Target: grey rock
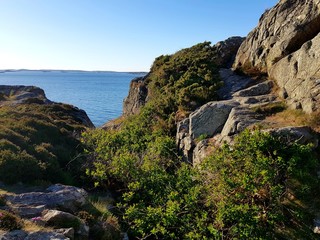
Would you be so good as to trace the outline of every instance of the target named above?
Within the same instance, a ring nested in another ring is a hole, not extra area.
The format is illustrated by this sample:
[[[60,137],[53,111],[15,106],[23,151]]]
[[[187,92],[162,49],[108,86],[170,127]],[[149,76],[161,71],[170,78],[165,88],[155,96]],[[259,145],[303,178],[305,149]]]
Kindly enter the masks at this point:
[[[36,232],[33,232],[28,235],[24,240],[69,240],[71,239],[67,237],[62,234],[54,232],[49,232],[40,231]]]
[[[0,105],[12,105],[24,103],[35,102],[44,104],[48,104],[52,103],[51,101],[46,98],[44,91],[40,88],[33,86],[18,86],[0,85]]]
[[[3,231],[3,233],[0,229],[0,240],[23,240],[27,237],[28,233],[22,230],[16,230],[8,232]]]
[[[46,205],[34,205],[24,204],[20,204],[18,205],[11,205],[11,210],[17,213],[23,218],[29,218],[36,217],[40,215],[41,215],[42,211],[43,211],[46,209]]]
[[[319,0],[281,0],[272,8],[266,11],[260,18],[258,26],[252,31],[248,35],[246,39],[239,48],[234,65],[235,68],[240,69],[248,73],[256,71],[262,73],[269,73],[269,71],[275,63],[299,49],[305,43],[316,36],[320,29],[320,14],[319,10],[320,4]]]
[[[320,33],[315,38],[301,46],[299,50],[280,60],[274,65],[270,71],[270,76],[274,79],[276,79],[278,85],[286,90],[288,103],[291,108],[295,108],[296,103],[299,103],[305,112],[310,113],[318,109],[319,109],[320,91],[320,87],[318,79],[320,78],[320,54],[319,56],[320,48]],[[291,106],[292,101],[295,105]]]
[[[246,128],[255,124],[259,122],[263,119],[263,116],[245,107],[237,107],[232,109],[230,114],[226,122],[222,131],[221,132],[221,138],[223,138],[226,136],[231,136],[239,133],[246,129]]]
[[[14,195],[9,195],[5,196],[6,200],[9,202],[9,206],[13,209],[17,210],[19,215],[22,216],[27,215],[28,217],[32,216],[30,213],[34,211],[35,215],[34,216],[39,216],[37,210],[43,209],[43,205],[45,209],[56,208],[72,212],[76,211],[87,203],[87,194],[85,190],[72,186],[67,186],[59,184],[56,184],[49,187],[46,192],[32,192]],[[23,211],[26,210],[26,212]]]
[[[217,93],[220,99],[231,99],[233,94],[236,92],[249,86],[249,84],[253,82],[254,80],[249,77],[245,76],[240,76],[230,69],[221,68],[219,72],[220,77],[223,82],[223,86],[217,91]]]
[[[144,82],[144,77],[140,77],[133,79],[130,84],[129,92],[128,96],[124,99],[123,106],[123,115],[126,116],[137,114],[140,110],[141,107],[145,105],[147,96],[148,94],[148,90]]]
[[[244,40],[246,38],[235,36],[237,37],[231,37],[223,41],[217,42],[214,46],[214,48],[216,52],[216,57],[212,60],[216,63],[215,64],[222,68],[230,68],[232,65],[234,61],[237,52],[241,44]]]
[[[283,98],[287,100],[289,107],[295,109],[300,108],[305,112],[310,113],[319,110],[320,90],[319,84],[320,74],[320,57],[319,53],[320,49],[320,0],[282,0],[274,7],[263,14],[258,25],[247,37],[239,49],[234,65],[235,69],[241,70],[248,74],[258,73],[256,74],[267,73],[271,79],[275,80],[281,90],[279,94]]]
[[[262,95],[269,94],[272,88],[273,84],[273,82],[271,81],[264,81],[266,82],[259,83],[250,87],[247,88],[239,91],[234,94],[233,95],[233,96],[237,97],[241,96],[239,97],[257,96]]]
[[[75,233],[78,237],[80,236],[83,238],[87,238],[89,235],[89,228],[81,219],[77,217],[72,214],[66,212],[55,210],[49,210],[43,213],[42,219],[48,226],[52,226],[58,228],[73,228],[75,232]]]
[[[195,146],[193,153],[193,163],[192,161],[193,166],[195,166],[201,163],[204,158],[208,155],[208,151],[209,141],[208,139],[205,139],[201,141]]]
[[[280,138],[283,142],[288,143],[308,144],[312,144],[314,148],[318,148],[318,138],[311,128],[307,126],[302,126],[298,127],[288,126],[289,127],[276,128],[264,130],[269,133]]]
[[[221,131],[227,119],[232,108],[238,106],[239,104],[238,102],[231,100],[225,100],[227,101],[210,102],[204,105],[197,110],[190,114],[189,118],[190,120],[189,135],[194,139],[200,136],[200,135],[204,135],[211,136]]]
[[[62,228],[58,229],[54,229],[54,232],[61,234],[63,234],[63,235],[71,240],[75,239],[74,238],[74,235],[75,233],[73,228]]]

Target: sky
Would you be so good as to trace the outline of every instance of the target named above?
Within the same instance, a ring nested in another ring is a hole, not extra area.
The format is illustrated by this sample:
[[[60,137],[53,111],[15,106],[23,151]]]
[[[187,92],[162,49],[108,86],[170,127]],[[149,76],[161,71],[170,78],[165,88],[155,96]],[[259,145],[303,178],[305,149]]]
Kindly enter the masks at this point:
[[[257,24],[262,13],[276,4],[279,0],[152,0],[0,0],[0,69],[45,69],[127,71],[149,71],[154,59],[161,55],[172,54],[177,51],[205,41],[215,43],[232,36],[246,36]]]

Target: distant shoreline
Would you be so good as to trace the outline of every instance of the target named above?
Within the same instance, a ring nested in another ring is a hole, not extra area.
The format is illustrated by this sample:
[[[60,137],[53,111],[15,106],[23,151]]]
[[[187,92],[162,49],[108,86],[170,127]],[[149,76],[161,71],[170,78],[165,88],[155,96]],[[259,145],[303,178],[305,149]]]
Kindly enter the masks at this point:
[[[27,69],[0,69],[0,73],[17,72],[25,71],[40,72],[82,72],[107,73],[121,73],[138,74],[146,74],[149,72],[137,71],[138,72],[132,71],[112,71],[94,70],[65,70],[53,69],[55,70],[49,69],[41,69],[37,70]]]

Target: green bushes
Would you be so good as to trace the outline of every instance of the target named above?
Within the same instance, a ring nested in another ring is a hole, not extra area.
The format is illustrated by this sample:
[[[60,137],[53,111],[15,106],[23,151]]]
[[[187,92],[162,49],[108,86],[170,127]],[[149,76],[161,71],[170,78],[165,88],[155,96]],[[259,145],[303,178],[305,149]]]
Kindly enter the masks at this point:
[[[28,104],[11,107],[7,106],[0,107],[0,181],[7,183],[13,183],[20,182],[30,183],[40,181],[71,183],[73,178],[78,181],[82,171],[81,168],[84,158],[72,159],[82,151],[80,141],[75,138],[74,134],[85,129],[72,114],[74,113],[70,106],[59,104],[47,105]]]
[[[291,205],[287,203],[287,193],[293,186],[289,183],[298,181],[305,187],[295,194],[301,201],[317,187],[318,179],[311,172],[318,164],[313,156],[310,147],[294,144],[286,145],[268,134],[257,131],[253,132],[247,131],[240,135],[232,147],[226,145],[215,152],[196,168],[183,163],[179,163],[179,159],[172,158],[172,151],[161,152],[169,146],[166,138],[158,136],[148,143],[141,144],[139,140],[144,138],[136,138],[136,147],[119,148],[119,153],[110,140],[121,139],[118,146],[123,146],[128,139],[112,136],[112,134],[124,134],[122,129],[122,133],[114,132],[95,133],[96,147],[93,152],[96,158],[92,161],[99,168],[91,169],[90,173],[94,176],[98,173],[100,182],[108,182],[110,178],[121,181],[122,185],[112,185],[123,192],[122,199],[118,206],[123,228],[127,229],[130,235],[137,238],[160,239],[278,239],[279,229],[290,228],[290,222],[300,223],[297,228],[305,229],[304,224],[310,220],[301,214],[306,209],[292,209]],[[303,236],[313,240],[313,233],[309,231]],[[99,140],[104,140],[103,144],[98,144]],[[93,139],[87,134],[88,139]]]

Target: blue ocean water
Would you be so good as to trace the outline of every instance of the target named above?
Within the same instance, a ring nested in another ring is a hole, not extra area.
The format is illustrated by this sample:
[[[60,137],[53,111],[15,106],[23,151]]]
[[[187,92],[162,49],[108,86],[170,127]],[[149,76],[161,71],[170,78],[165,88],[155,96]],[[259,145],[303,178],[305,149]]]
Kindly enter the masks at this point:
[[[12,71],[0,72],[0,85],[24,85],[28,86],[33,85],[41,88],[45,91],[47,98],[53,101],[71,104],[86,111],[95,126],[100,126],[104,123],[121,115],[123,99],[127,96],[130,82],[133,78],[145,75],[141,73],[101,72],[67,71]]]

